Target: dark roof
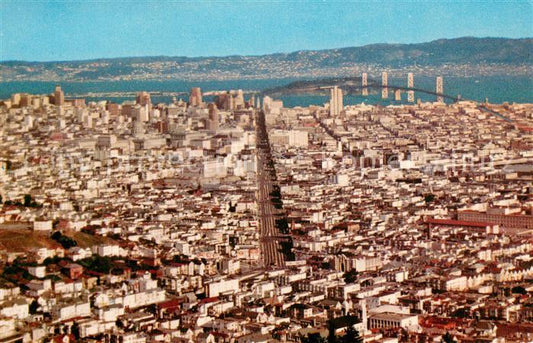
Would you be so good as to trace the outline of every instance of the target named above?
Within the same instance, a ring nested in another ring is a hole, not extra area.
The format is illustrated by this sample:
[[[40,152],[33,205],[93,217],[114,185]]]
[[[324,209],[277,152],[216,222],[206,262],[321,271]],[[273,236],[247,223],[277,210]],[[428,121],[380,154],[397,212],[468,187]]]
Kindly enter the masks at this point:
[[[493,226],[494,224],[483,222],[466,221],[447,219],[441,219],[429,218],[425,220],[425,223],[432,224],[442,225],[453,226],[461,226],[472,227],[485,228],[488,226]]]

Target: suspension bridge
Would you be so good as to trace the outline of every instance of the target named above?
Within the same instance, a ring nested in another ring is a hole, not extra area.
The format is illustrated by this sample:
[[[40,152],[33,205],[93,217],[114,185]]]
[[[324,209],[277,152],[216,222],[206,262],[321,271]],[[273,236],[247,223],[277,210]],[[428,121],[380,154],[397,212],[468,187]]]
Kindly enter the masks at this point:
[[[513,125],[521,131],[533,132],[533,127],[519,123],[505,115],[490,108],[487,105],[471,99],[466,99],[456,95],[447,94],[442,91],[442,78],[440,81],[440,91],[439,88],[439,81],[436,82],[436,89],[432,90],[408,85],[407,86],[388,84],[386,75],[381,81],[364,76],[359,77],[325,78],[326,79],[296,81],[283,86],[263,90],[259,95],[266,96],[273,96],[285,94],[296,94],[315,93],[328,90],[334,87],[338,87],[348,94],[364,94],[367,89],[385,90],[421,93],[435,96],[437,100],[442,100],[446,99],[453,102],[464,101],[475,102],[478,110],[487,113]],[[412,75],[410,79],[407,84],[412,83]]]

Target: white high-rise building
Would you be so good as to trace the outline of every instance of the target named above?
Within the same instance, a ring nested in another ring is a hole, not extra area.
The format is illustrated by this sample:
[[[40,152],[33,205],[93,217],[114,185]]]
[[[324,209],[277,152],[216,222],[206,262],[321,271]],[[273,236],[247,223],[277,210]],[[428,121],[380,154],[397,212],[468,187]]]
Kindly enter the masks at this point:
[[[330,116],[339,116],[341,112],[343,109],[343,97],[342,90],[340,89],[336,86],[335,86],[331,89],[330,98]]]
[[[443,94],[443,78],[440,76],[436,78],[436,88],[435,92],[439,94]],[[443,96],[439,95],[438,94],[436,101],[439,102],[443,102],[444,100]]]
[[[235,98],[235,108],[237,109],[244,108],[245,106],[243,91],[240,89],[239,89]]]
[[[208,106],[208,112],[209,116],[208,123],[208,129],[215,132],[218,131],[219,127],[219,120],[220,122],[219,116],[219,112],[217,107],[215,103],[210,103]]]
[[[134,107],[133,110],[134,117],[136,121],[144,122],[148,122],[149,120],[149,109],[148,105],[142,106],[137,105],[137,106]]]

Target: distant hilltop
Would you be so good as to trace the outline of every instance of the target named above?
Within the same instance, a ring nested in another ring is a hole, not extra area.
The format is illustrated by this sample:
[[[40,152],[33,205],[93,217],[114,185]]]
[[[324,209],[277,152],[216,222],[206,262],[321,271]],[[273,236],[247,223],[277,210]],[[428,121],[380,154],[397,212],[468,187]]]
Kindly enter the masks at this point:
[[[323,50],[313,50],[255,56],[197,57],[169,57],[165,56],[116,58],[75,61],[44,62],[6,61],[0,63],[0,81],[87,81],[110,80],[208,80],[253,79],[319,77],[341,77],[360,72],[377,73],[387,68],[391,75],[403,73],[408,70],[421,75],[434,75],[438,73],[449,76],[512,75],[533,75],[533,38],[516,39],[463,37],[454,39],[441,39],[426,43],[412,44],[374,44],[365,46]]]

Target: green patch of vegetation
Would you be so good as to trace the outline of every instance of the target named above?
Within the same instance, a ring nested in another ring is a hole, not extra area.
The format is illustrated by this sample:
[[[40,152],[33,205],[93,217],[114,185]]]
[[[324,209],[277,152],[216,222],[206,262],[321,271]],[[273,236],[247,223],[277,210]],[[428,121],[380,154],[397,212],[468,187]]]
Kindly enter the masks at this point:
[[[99,273],[108,274],[113,267],[113,260],[110,258],[97,255],[94,255],[90,257],[83,259],[77,262],[81,265],[87,270]]]
[[[229,239],[229,244],[232,248],[236,248],[235,247],[237,244],[239,240],[237,236],[230,236]]]
[[[190,262],[190,258],[186,255],[182,254],[178,254],[173,257],[173,261],[177,263],[188,263]]]
[[[41,207],[43,206],[39,204],[33,199],[32,199],[31,195],[27,194],[25,196],[24,194],[23,206],[26,207],[30,207],[34,208]]]
[[[301,338],[301,343],[363,343],[363,338],[359,336],[359,332],[353,327],[353,324],[349,324],[345,327],[343,322],[347,317],[354,318],[356,317],[346,316],[337,318],[328,321],[328,338],[323,338],[320,333],[311,333],[306,336]],[[346,327],[346,330],[343,335],[337,336],[334,331],[339,328],[343,328]],[[337,326],[337,322],[342,322],[343,326]],[[343,320],[341,321],[337,320],[340,318]]]
[[[301,342],[304,343],[327,343],[329,342],[318,333],[311,333],[306,336],[301,338]]]
[[[272,198],[271,201],[273,205],[276,209],[282,209],[283,205],[283,203],[281,199],[277,198]]]
[[[355,316],[349,315],[345,315],[347,316],[341,316],[330,320],[330,324],[334,329],[345,328],[352,326],[360,322],[359,318]]]
[[[27,267],[20,261],[17,258],[13,263],[5,266],[0,275],[1,278],[16,285],[18,285],[31,280],[35,278],[27,271]]]
[[[46,258],[43,262],[44,265],[47,266],[51,264],[57,264],[63,259],[57,256],[53,256],[55,257],[50,257]]]
[[[292,238],[287,241],[283,241],[279,244],[281,244],[281,251],[285,256],[286,259],[290,261],[294,261],[295,259],[295,255],[293,251],[292,252],[293,246]]]
[[[527,294],[527,290],[524,287],[520,286],[516,286],[511,289],[511,293],[517,294],[521,294],[523,295]]]
[[[275,225],[276,227],[281,233],[286,234],[289,232],[289,228],[287,219],[285,218],[280,218],[275,220]]]
[[[67,236],[63,235],[60,231],[55,231],[51,236],[52,239],[60,244],[61,244],[64,249],[69,249],[73,247],[77,246],[77,242],[73,239]]]
[[[468,310],[464,308],[460,308],[456,310],[451,314],[451,317],[460,318],[469,318],[470,316],[470,314]]]
[[[357,279],[358,274],[356,270],[354,269],[344,273],[343,277],[345,281],[347,284],[352,283],[354,283]]]
[[[9,206],[22,206],[22,203],[19,201],[6,200],[4,203],[4,205]]]
[[[349,326],[343,336],[337,339],[339,343],[363,343],[363,338],[359,336],[359,332],[351,326]]]
[[[448,332],[446,332],[441,341],[443,343],[457,343],[457,341],[455,341],[452,335]]]
[[[424,198],[426,203],[429,203],[434,201],[435,199],[435,195],[433,194],[426,194]]]
[[[24,197],[22,202],[19,200],[15,201],[11,200],[5,200],[4,205],[8,206],[27,207],[34,208],[38,208],[42,207],[42,205],[38,203],[33,199],[32,199],[31,195],[27,194]],[[2,202],[2,198],[0,195],[0,205]]]

